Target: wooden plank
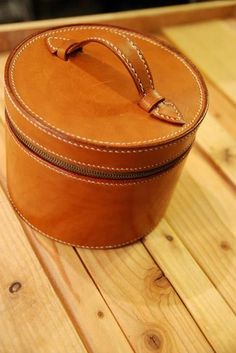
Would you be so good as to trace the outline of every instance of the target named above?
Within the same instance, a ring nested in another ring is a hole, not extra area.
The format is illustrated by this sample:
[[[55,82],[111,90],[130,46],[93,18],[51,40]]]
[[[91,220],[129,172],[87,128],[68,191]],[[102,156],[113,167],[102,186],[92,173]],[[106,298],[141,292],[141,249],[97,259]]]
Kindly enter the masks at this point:
[[[228,353],[236,351],[236,317],[221,296],[217,290],[189,253],[174,231],[164,219],[157,228],[149,235],[144,240],[144,244],[161,267],[169,281],[170,281],[180,296],[216,352],[224,353]],[[227,320],[222,321],[222,318],[227,318]]]
[[[73,248],[53,241],[44,237],[25,224],[23,226],[32,245],[37,254],[55,289],[68,313],[72,319],[75,327],[78,331],[83,336],[83,340],[92,352],[101,353],[108,353],[112,352],[117,353],[131,353],[133,351],[126,338],[113,315],[100,294],[96,286],[76,254]]]
[[[159,27],[187,23],[192,23],[198,21],[209,20],[215,18],[223,18],[233,16],[236,6],[236,0],[224,0],[215,2],[210,1],[199,4],[191,4],[139,10],[113,13],[74,17],[27,22],[23,23],[5,24],[0,26],[0,51],[9,50],[28,35],[36,31],[45,29],[49,27],[56,26],[65,25],[73,23],[101,23],[118,25],[145,32],[157,32]]]
[[[140,242],[135,243],[135,244],[118,249],[93,251],[88,249],[83,249],[77,248],[78,255],[80,256],[97,285],[101,293],[122,327],[136,352],[143,352],[158,351],[165,352],[182,353],[187,351],[192,353],[197,352],[211,352],[213,351],[204,338],[187,310],[172,287],[170,283],[153,260]]]
[[[197,143],[207,156],[215,165],[218,170],[226,176],[233,185],[236,185],[236,141],[234,136],[236,136],[236,125],[234,121],[236,114],[236,106],[225,97],[221,93],[229,82],[236,87],[236,72],[234,60],[232,55],[236,56],[236,46],[231,45],[232,39],[232,31],[226,32],[225,22],[221,21],[214,21],[208,23],[183,26],[164,29],[164,33],[188,56],[192,56],[192,60],[201,67],[207,77],[211,79],[213,74],[215,81],[215,85],[209,82],[210,94],[210,103],[209,112],[197,135]],[[216,47],[224,36],[223,44],[224,48],[220,50]],[[226,71],[234,73],[231,78],[227,77]],[[209,52],[205,50],[206,43],[209,43]],[[229,57],[229,52],[226,50],[231,50],[233,54]],[[234,35],[236,40],[236,29]],[[213,60],[216,63],[214,68]],[[215,41],[212,39],[216,35]],[[209,32],[207,29],[209,25]],[[205,43],[202,47],[203,42]]]
[[[17,218],[1,188],[0,189],[0,246],[1,250],[0,263],[0,295],[1,297],[0,308],[1,315],[0,320],[0,352],[9,353],[29,353],[35,351],[42,353],[55,353],[55,346],[57,352],[65,353],[70,352],[87,352],[82,343],[53,290],[29,244],[27,239]]]
[[[210,102],[209,107],[209,111],[216,121],[222,125],[228,132],[229,133],[236,138],[236,123],[235,125],[236,108],[235,106],[226,96],[222,95],[221,91],[208,80],[205,77],[209,95]],[[203,122],[203,126],[204,128],[204,124]]]
[[[232,193],[232,188],[201,156],[196,150],[191,152],[190,158],[188,160],[165,217],[178,236],[227,302],[234,312],[236,312],[236,299],[235,295],[236,277],[236,221],[235,216],[236,212],[235,193]]]
[[[236,186],[236,139],[228,132],[224,129],[223,125],[219,122],[209,113],[208,113],[206,118],[204,122],[198,132],[196,141],[201,148],[208,156],[224,175],[225,174],[231,183]],[[236,115],[236,108],[235,113]]]
[[[8,54],[4,53],[6,54],[0,54],[0,136],[6,137],[5,136],[4,119],[4,109],[5,111],[4,104],[4,68],[6,59]],[[5,146],[5,138],[2,142],[3,146],[0,150],[0,179],[5,185],[5,167],[6,163]]]
[[[162,29],[166,36],[198,66],[211,81],[217,87],[236,105],[236,68],[235,64],[236,60],[236,29],[232,25],[232,21],[228,22],[227,20],[217,20],[180,26],[175,26]]]

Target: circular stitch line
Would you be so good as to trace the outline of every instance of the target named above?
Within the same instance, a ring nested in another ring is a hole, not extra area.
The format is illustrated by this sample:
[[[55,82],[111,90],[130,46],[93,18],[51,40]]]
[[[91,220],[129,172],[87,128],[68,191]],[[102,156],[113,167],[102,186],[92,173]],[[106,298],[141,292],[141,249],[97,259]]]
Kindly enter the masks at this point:
[[[163,161],[156,164],[153,164],[141,167],[129,168],[117,168],[106,166],[96,165],[75,160],[57,153],[51,150],[46,148],[31,138],[23,132],[13,120],[10,114],[9,113],[7,107],[6,109],[7,113],[11,121],[11,122],[15,127],[15,128],[19,130],[22,135],[36,145],[43,149],[43,150],[48,152],[56,156],[74,163],[84,165],[82,166],[87,166],[97,168],[108,170],[121,171],[125,170],[126,171],[132,171],[148,169],[162,165],[180,156],[183,152],[182,150],[176,154],[173,155],[167,159],[163,160]],[[186,147],[186,151],[188,148],[193,142],[194,141],[190,141]]]
[[[183,141],[196,132],[196,128],[190,133],[188,135],[184,136],[177,141],[170,142],[164,145],[153,147],[141,149],[133,150],[108,150],[99,148],[95,148],[95,147],[78,144],[77,143],[66,140],[48,131],[43,129],[41,126],[37,125],[24,114],[15,103],[12,99],[7,89],[7,87],[5,87],[5,91],[11,102],[16,109],[22,117],[23,117],[38,129],[58,140],[62,141],[68,144],[80,147],[86,149],[92,150],[100,152],[111,153],[140,153],[154,151],[167,148],[172,145],[175,145]]]
[[[30,42],[28,42],[16,56],[27,47],[27,46],[41,37],[45,37],[46,36],[45,32],[44,34],[38,37],[36,37]],[[191,69],[186,64],[182,59],[182,58],[180,59],[176,54],[171,51],[170,52],[171,54],[176,55],[179,59],[181,61],[186,65],[189,70],[193,73]],[[62,132],[64,132],[63,131],[57,128],[52,125],[50,126],[54,127],[57,131],[58,130]],[[76,30],[73,28],[69,28],[67,31]],[[26,107],[27,107],[23,101],[22,100],[20,96],[19,97],[19,98]],[[169,48],[166,48],[160,45],[162,48],[167,50]],[[67,134],[75,137],[77,137],[76,136],[72,134]],[[200,88],[200,86],[198,80],[196,80],[198,84]],[[102,29],[108,30],[108,29],[103,27]],[[38,116],[40,119],[44,121],[40,116]],[[143,38],[141,39],[147,40],[147,38]],[[154,42],[155,45],[160,44]],[[64,33],[67,30],[63,30]],[[97,142],[101,142],[103,141],[95,141]],[[133,142],[129,143],[131,144],[135,143]],[[35,113],[32,111],[33,114],[37,114]],[[179,131],[183,130],[184,129],[180,129]],[[147,140],[149,141],[144,141],[147,142],[152,140]],[[102,142],[104,143],[108,143],[109,142]],[[125,144],[130,144],[128,143],[122,143]],[[157,138],[159,139],[163,138],[162,136],[161,138]],[[152,41],[148,40],[149,41],[152,43]],[[31,109],[28,106],[29,110]],[[121,143],[116,143],[119,144],[123,144]],[[191,122],[188,124],[187,124],[188,126]],[[85,140],[89,140],[91,139],[87,139]],[[62,30],[59,31],[62,32]],[[179,132],[174,133],[175,134]],[[143,143],[145,142],[143,141],[142,141]],[[18,96],[17,92],[16,93]],[[167,134],[166,137],[168,136]],[[99,28],[98,26],[97,28]],[[78,29],[80,29],[79,27]],[[113,32],[115,32],[114,30]],[[196,77],[194,78],[196,79]],[[156,138],[155,140],[157,140]],[[141,142],[140,140],[139,142]],[[91,26],[90,27],[91,29]],[[54,31],[53,32],[54,34]],[[16,91],[16,88],[15,89]],[[201,93],[201,90],[200,91]]]
[[[111,142],[99,141],[86,138],[74,135],[75,134],[68,133],[60,129],[49,123],[30,109],[25,103],[19,95],[16,89],[15,83],[13,75],[14,70],[16,61],[24,50],[30,45],[37,40],[41,38],[47,37],[48,32],[42,34],[35,37],[24,45],[16,54],[11,65],[11,70],[10,74],[14,90],[17,96],[25,107],[30,111],[31,111],[33,115],[37,117],[48,125],[52,127],[56,130],[65,134],[72,137],[79,138],[85,141],[97,143],[104,143],[110,145],[127,145],[145,143],[154,142],[160,140],[162,140],[175,135],[182,131],[192,124],[200,113],[202,106],[203,98],[203,94],[201,86],[199,81],[195,73],[188,63],[183,60],[177,53],[173,52],[168,48],[164,46],[160,43],[154,41],[139,34],[123,30],[119,30],[121,33],[125,33],[129,35],[134,36],[148,42],[152,44],[160,47],[174,56],[183,64],[184,64],[191,73],[195,80],[198,86],[200,94],[200,101],[199,108],[193,119],[187,124],[182,128],[175,132],[158,138],[144,141],[136,141],[124,143],[120,142]],[[56,30],[51,30],[50,34],[67,32],[85,29],[91,28],[92,29],[101,29],[106,31],[118,33],[118,30],[112,30],[111,28],[102,27],[98,26],[91,26],[87,26],[73,27]]]

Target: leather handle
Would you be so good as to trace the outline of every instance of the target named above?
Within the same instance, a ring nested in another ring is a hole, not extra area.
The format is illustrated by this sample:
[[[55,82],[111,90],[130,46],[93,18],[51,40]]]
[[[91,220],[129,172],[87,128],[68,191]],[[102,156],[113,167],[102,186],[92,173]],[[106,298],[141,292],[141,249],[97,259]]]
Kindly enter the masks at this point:
[[[175,105],[171,102],[162,97],[154,87],[153,79],[147,62],[141,50],[126,36],[114,33],[112,41],[109,40],[105,37],[92,36],[80,41],[73,40],[73,39],[58,37],[50,37],[46,38],[47,47],[52,54],[63,60],[67,60],[73,54],[82,50],[82,48],[90,43],[97,43],[104,46],[113,52],[120,60],[127,69],[135,84],[140,96],[138,103],[140,107],[155,117],[173,124],[179,124],[181,125],[185,123],[183,117]]]

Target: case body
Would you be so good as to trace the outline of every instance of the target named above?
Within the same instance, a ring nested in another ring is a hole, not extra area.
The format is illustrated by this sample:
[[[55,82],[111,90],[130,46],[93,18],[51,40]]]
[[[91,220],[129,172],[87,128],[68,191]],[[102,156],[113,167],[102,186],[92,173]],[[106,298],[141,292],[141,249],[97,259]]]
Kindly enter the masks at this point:
[[[148,36],[125,29],[109,26],[84,24],[50,29],[27,38],[11,54],[6,65],[5,81],[7,165],[7,180],[9,195],[14,207],[23,219],[43,234],[63,243],[92,248],[108,248],[128,244],[148,234],[158,223],[165,211],[188,153],[194,140],[197,129],[207,110],[207,94],[205,85],[197,69],[183,56],[165,44]]]

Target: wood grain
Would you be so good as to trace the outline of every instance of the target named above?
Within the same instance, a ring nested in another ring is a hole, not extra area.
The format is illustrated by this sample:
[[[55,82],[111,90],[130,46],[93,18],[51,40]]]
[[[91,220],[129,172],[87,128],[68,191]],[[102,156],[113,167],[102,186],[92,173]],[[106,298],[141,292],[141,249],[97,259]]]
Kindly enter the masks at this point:
[[[168,224],[164,219],[157,228],[149,235],[144,240],[144,244],[161,267],[169,281],[172,283],[187,307],[206,336],[216,352],[227,353],[236,351],[236,317],[209,279],[205,274],[180,240],[176,233]],[[227,318],[222,326],[222,317]]]
[[[222,123],[218,122],[209,112],[204,122],[198,132],[196,141],[201,148],[216,166],[229,180],[232,184],[236,186],[236,139],[223,127]],[[236,115],[236,108],[235,113]]]
[[[236,245],[235,241],[236,233],[236,227],[235,216],[236,212],[235,191],[225,180],[229,180],[231,184],[235,186],[236,176],[236,164],[235,120],[236,112],[234,90],[236,83],[236,73],[234,59],[236,52],[235,42],[231,40],[236,34],[235,29],[229,28],[228,21],[215,21],[208,23],[189,26],[185,26],[181,29],[171,28],[164,31],[174,43],[197,63],[211,81],[210,86],[210,112],[207,116],[197,135],[197,143],[204,154],[192,156],[187,165],[189,176],[181,179],[183,185],[177,190],[176,207],[170,207],[167,219],[196,260],[234,311],[236,310],[236,302],[234,301],[236,264],[235,257]],[[188,228],[190,214],[191,212],[191,226]],[[219,51],[219,41],[223,40]],[[208,51],[204,49],[208,44]],[[178,211],[181,206],[181,215]],[[207,29],[209,24],[209,33]],[[214,167],[213,171],[210,165]]]
[[[222,94],[221,89],[217,87],[213,84],[205,77],[206,82],[209,95],[210,104],[209,105],[209,111],[216,121],[222,125],[226,131],[236,138],[236,127],[235,120],[236,112],[236,108],[233,102],[230,101],[226,96]],[[202,126],[204,127],[204,126],[205,121]]]
[[[178,185],[174,194],[173,200],[170,204],[165,218],[180,238],[186,247],[225,299],[234,312],[236,312],[236,299],[235,295],[236,277],[236,221],[235,217],[236,211],[235,195],[232,191],[231,187],[226,183],[202,157],[197,151],[192,151]]]
[[[53,353],[57,352],[64,353],[70,352],[83,353],[87,352],[82,343],[53,290],[29,244],[22,228],[8,201],[0,187],[0,246],[1,250],[0,263],[0,310],[1,314],[0,323],[0,353],[29,353],[33,352],[46,353]]]
[[[211,348],[201,334],[198,328],[181,301],[168,280],[153,260],[140,242],[133,245],[118,249],[93,251],[88,249],[83,249],[77,248],[78,255],[82,260],[96,283],[102,295],[113,312],[127,336],[136,352],[148,352],[152,351],[169,352],[175,353],[188,351],[192,353],[197,352],[212,352]]]
[[[106,303],[103,299],[94,282],[85,269],[72,247],[57,243],[41,235],[24,224],[24,228],[30,241],[40,260],[62,302],[73,321],[75,327],[80,334],[83,335],[83,340],[92,352],[101,353],[121,353],[125,352],[130,353],[133,351],[120,327]]]
[[[236,72],[235,68],[236,56],[236,26],[232,27],[232,19],[229,23],[227,20],[214,20],[212,21],[202,22],[194,24],[189,24],[181,26],[176,26],[164,28],[163,31],[167,37],[197,65],[216,87],[220,87],[221,91],[236,105],[236,97],[235,93],[236,89]]]

